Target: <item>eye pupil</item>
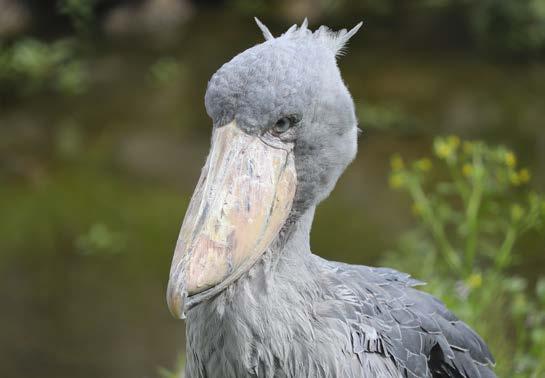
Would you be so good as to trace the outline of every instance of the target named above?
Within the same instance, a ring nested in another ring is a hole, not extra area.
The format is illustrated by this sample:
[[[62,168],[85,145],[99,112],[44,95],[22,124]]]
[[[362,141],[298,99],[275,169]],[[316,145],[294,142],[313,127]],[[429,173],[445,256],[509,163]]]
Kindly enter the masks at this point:
[[[284,133],[285,132],[291,127],[293,122],[292,121],[289,117],[283,117],[277,121],[274,127],[274,132],[278,134]]]

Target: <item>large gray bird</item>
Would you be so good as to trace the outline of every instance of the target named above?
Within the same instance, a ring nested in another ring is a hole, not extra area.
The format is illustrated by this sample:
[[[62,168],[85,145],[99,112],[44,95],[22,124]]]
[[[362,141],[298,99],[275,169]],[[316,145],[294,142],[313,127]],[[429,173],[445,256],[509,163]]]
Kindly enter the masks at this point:
[[[392,269],[367,267],[328,261],[310,253],[309,236],[316,206],[329,195],[342,172],[355,157],[357,148],[357,124],[353,101],[341,78],[336,59],[361,24],[349,31],[334,32],[323,26],[311,33],[305,21],[300,27],[294,26],[276,39],[257,19],[266,41],[243,52],[221,67],[210,80],[205,98],[206,109],[214,124],[210,152],[186,214],[173,257],[167,296],[168,304],[173,314],[187,320],[186,377],[494,377],[492,370],[493,358],[481,338],[434,297],[413,288],[418,282]]]

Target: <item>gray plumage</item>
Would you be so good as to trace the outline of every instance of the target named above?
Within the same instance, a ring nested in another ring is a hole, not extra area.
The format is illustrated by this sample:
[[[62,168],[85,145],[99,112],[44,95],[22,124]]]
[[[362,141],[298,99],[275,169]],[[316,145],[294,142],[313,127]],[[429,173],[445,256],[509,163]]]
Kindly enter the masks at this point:
[[[357,123],[352,99],[341,78],[335,59],[359,26],[350,31],[333,32],[324,27],[313,33],[307,29],[306,21],[277,38],[258,20],[266,41],[240,54],[217,71],[209,82],[205,100],[207,111],[217,128],[233,120],[248,133],[262,133],[284,116],[296,116],[301,122],[283,137],[293,141],[298,183],[293,206],[288,220],[275,240],[256,264],[241,277],[218,294],[194,300],[187,312],[187,338],[186,377],[494,377],[492,370],[493,358],[481,338],[445,308],[439,300],[412,287],[420,283],[404,274],[391,269],[351,265],[327,261],[311,253],[309,236],[315,208],[332,190],[338,178],[355,156],[357,148]]]

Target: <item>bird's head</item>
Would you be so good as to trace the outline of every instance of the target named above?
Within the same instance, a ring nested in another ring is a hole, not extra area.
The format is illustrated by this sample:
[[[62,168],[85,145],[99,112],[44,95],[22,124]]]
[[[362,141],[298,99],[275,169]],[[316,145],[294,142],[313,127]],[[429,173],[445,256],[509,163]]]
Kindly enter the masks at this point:
[[[300,27],[294,26],[275,39],[267,28],[256,20],[267,40],[243,52],[221,67],[210,79],[205,98],[206,109],[213,122],[211,150],[185,216],[173,258],[167,295],[169,307],[174,315],[182,318],[187,307],[220,291],[250,268],[271,245],[287,222],[292,223],[302,214],[328,196],[342,172],[355,156],[357,148],[357,122],[352,98],[342,80],[336,61],[350,37],[356,33],[361,23],[349,31],[334,32],[323,26],[314,32],[308,31],[306,20]]]

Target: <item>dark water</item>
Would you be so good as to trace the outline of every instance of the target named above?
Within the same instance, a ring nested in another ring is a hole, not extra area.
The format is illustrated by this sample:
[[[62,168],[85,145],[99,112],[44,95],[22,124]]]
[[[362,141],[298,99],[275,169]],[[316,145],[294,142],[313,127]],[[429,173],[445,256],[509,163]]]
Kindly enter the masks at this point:
[[[165,304],[164,295],[172,251],[187,202],[207,153],[210,126],[202,101],[208,77],[234,54],[261,40],[260,34],[249,20],[233,20],[224,15],[209,14],[207,23],[200,21],[189,25],[175,42],[162,46],[152,42],[110,42],[96,50],[89,64],[93,80],[90,92],[77,97],[43,96],[25,98],[0,109],[0,149],[3,171],[0,176],[0,325],[0,376],[5,377],[158,377],[158,367],[172,367],[184,344],[184,323],[171,319]],[[364,32],[351,43],[349,54],[340,61],[341,70],[357,104],[363,130],[358,157],[344,175],[330,199],[319,208],[312,237],[314,251],[328,258],[366,264],[376,263],[384,251],[394,246],[397,236],[413,223],[406,198],[387,187],[389,157],[396,151],[413,158],[429,154],[433,135],[450,133],[507,145],[517,152],[522,164],[532,168],[535,188],[545,188],[545,65],[500,65],[481,60],[466,52],[412,50],[401,47],[376,46]],[[533,277],[544,262],[542,239],[528,239],[522,247],[520,272]],[[164,82],[155,78],[150,67],[162,67],[172,75]],[[237,27],[219,29],[209,26],[234,23]]]

